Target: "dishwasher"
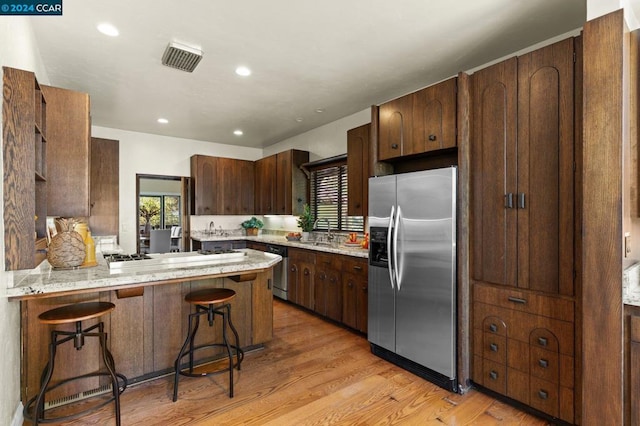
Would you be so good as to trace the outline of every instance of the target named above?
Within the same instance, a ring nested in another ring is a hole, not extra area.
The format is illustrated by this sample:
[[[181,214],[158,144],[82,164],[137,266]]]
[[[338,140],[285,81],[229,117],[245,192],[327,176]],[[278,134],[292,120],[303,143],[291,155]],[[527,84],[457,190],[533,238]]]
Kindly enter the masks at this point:
[[[266,249],[267,252],[279,255],[282,257],[282,261],[274,266],[273,271],[273,295],[284,300],[288,300],[288,263],[287,248],[283,246],[267,244]]]

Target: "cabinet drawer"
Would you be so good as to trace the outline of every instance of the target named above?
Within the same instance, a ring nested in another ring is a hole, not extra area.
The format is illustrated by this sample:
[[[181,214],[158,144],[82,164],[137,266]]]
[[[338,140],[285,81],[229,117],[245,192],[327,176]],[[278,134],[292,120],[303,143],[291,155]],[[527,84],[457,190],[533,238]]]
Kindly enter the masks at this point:
[[[506,364],[506,337],[500,336],[490,333],[485,332],[483,335],[482,352],[482,356],[487,359],[497,362],[501,364]]]
[[[316,253],[315,258],[315,262],[317,266],[321,269],[333,269],[340,270],[342,267],[341,255],[336,255]]]
[[[529,405],[539,410],[556,417],[559,415],[559,390],[557,384],[552,383],[536,377],[531,377],[530,382],[530,398]]]
[[[473,307],[473,316],[474,326],[484,323],[485,318],[490,317],[498,317],[503,320],[506,326],[507,334],[508,339],[515,339],[528,344],[530,343],[531,333],[537,329],[545,329],[557,339],[559,349],[558,352],[571,356],[574,354],[574,330],[573,323],[559,320],[543,316],[535,315],[516,310],[508,309],[497,306],[474,302]]]
[[[477,282],[474,285],[474,291],[473,298],[474,302],[481,302],[520,311],[552,318],[570,322],[574,322],[574,304],[572,300],[565,298],[548,296],[529,291],[513,289],[514,288],[501,288]]]
[[[362,276],[367,277],[368,271],[368,264],[366,259],[357,258],[349,256],[343,256],[342,261],[342,268],[343,272],[356,274]]]
[[[506,394],[506,366],[502,364],[485,359],[483,359],[483,382],[484,386],[502,394]]]
[[[531,374],[534,376],[556,384],[559,382],[559,357],[558,353],[537,347],[531,346],[530,350]]]

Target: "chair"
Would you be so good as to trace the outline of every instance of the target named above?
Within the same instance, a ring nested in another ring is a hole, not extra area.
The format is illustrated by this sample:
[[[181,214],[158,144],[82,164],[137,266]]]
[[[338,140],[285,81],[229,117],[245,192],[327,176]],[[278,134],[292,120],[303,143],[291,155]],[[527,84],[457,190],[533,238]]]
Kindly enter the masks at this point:
[[[171,229],[171,244],[170,248],[173,253],[173,251],[177,252],[181,251],[181,247],[182,227],[180,226],[172,226]]]
[[[150,244],[149,253],[167,253],[171,251],[171,229],[160,229],[158,230],[150,230]]]

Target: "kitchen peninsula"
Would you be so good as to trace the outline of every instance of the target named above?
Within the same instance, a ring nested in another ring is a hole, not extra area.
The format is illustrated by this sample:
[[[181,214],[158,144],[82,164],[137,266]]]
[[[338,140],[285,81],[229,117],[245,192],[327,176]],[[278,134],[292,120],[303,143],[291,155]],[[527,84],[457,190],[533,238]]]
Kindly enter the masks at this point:
[[[53,270],[46,261],[33,270],[4,272],[7,284],[7,295],[10,300],[21,303],[22,319],[22,397],[25,402],[38,388],[41,372],[48,358],[49,327],[38,322],[38,315],[47,310],[72,303],[96,301],[112,302],[117,306],[103,321],[109,337],[109,345],[118,369],[132,383],[169,373],[184,339],[190,305],[184,301],[184,295],[193,290],[215,287],[233,289],[237,295],[231,303],[234,323],[240,335],[240,345],[246,350],[260,348],[272,338],[273,321],[272,304],[272,267],[282,260],[280,256],[245,248],[243,257],[201,264],[158,265],[136,268],[110,269],[102,255],[98,255],[98,267],[69,270]],[[95,370],[100,364],[97,343],[88,338],[82,357],[76,358],[72,347],[59,347],[54,381]],[[77,383],[70,383],[51,392],[53,402],[101,389],[102,383],[97,378]],[[204,333],[200,338],[213,341],[221,335],[220,325],[215,323],[213,332]],[[216,357],[216,353],[204,351],[196,359],[205,362]]]

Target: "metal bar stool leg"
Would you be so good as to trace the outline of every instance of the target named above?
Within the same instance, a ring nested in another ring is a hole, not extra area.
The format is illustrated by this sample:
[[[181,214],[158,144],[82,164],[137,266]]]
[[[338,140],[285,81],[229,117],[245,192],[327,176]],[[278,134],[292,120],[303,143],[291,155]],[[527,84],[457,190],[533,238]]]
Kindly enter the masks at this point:
[[[57,345],[57,337],[58,333],[55,330],[51,332],[51,339],[49,347],[49,361],[44,370],[41,380],[41,387],[35,403],[34,426],[38,426],[40,418],[44,419],[44,396],[47,388],[52,376],[55,363],[54,363]],[[29,406],[28,403],[25,408]]]
[[[112,386],[112,390],[114,398],[114,404],[116,423],[117,426],[121,426],[120,403],[120,391],[118,379],[113,368],[113,359],[106,346],[107,335],[104,331],[104,325],[101,321],[98,328],[99,330],[99,343],[100,343],[103,360],[110,376],[111,376]]]
[[[233,333],[235,338],[236,347],[237,369],[240,370],[241,368],[241,363],[244,358],[244,352],[240,346],[239,335],[237,331],[232,322],[231,311],[231,305],[227,303],[226,307],[228,314],[228,320],[229,326]]]
[[[229,394],[230,398],[233,398],[233,368],[234,370],[233,353],[231,347],[229,343],[227,334],[228,316],[228,311],[223,309],[224,310],[218,312],[222,313],[223,321],[223,325],[222,332],[223,342],[226,346],[229,362],[229,375],[230,387]]]

